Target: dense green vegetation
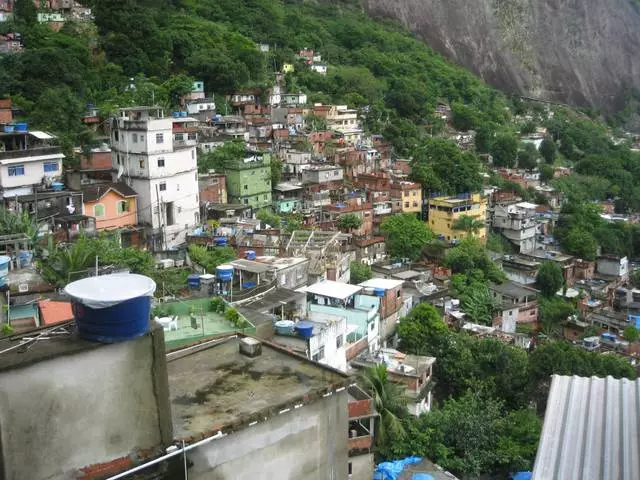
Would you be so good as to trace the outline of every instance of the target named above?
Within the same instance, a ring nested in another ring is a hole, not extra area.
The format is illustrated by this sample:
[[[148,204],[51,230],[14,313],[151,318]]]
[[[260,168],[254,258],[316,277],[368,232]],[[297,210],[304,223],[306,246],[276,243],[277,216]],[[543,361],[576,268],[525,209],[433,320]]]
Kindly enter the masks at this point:
[[[257,0],[237,2],[228,0],[87,0],[95,15],[95,25],[68,22],[58,33],[34,22],[30,13],[19,15],[15,23],[2,24],[3,31],[16,30],[22,32],[26,49],[23,54],[0,57],[0,96],[9,95],[34,124],[59,134],[70,155],[72,145],[89,145],[93,139],[80,120],[86,103],[97,105],[105,117],[117,107],[138,104],[172,105],[187,91],[193,78],[203,79],[209,93],[227,94],[244,87],[257,87],[264,93],[273,81],[273,72],[281,69],[283,63],[294,63],[295,71],[286,76],[287,90],[307,92],[311,101],[344,103],[361,108],[369,131],[384,134],[393,144],[398,154],[408,154],[423,143],[426,135],[443,122],[432,114],[438,101],[454,103],[457,112],[466,111],[474,127],[483,122],[503,123],[507,117],[505,98],[489,88],[468,72],[449,63],[392,22],[373,21],[361,11],[355,1],[314,2]],[[312,72],[295,58],[296,51],[306,47],[315,49],[330,66],[326,77]],[[478,168],[476,159],[472,156],[464,158],[472,172]],[[260,53],[257,43],[268,43],[271,48],[269,53]],[[466,184],[452,186],[452,190],[468,190],[478,184]],[[449,168],[440,184],[448,187],[452,172]]]
[[[530,469],[534,460],[541,427],[540,413],[544,411],[552,374],[591,376],[637,377],[634,368],[624,360],[617,357],[590,353],[564,342],[551,342],[541,345],[529,354],[521,348],[503,343],[495,339],[480,339],[449,330],[434,307],[426,304],[420,304],[406,317],[402,319],[398,327],[401,349],[410,353],[434,356],[438,359],[434,366],[435,394],[441,405],[429,414],[417,418],[399,414],[399,409],[394,410],[396,416],[400,416],[402,428],[396,428],[391,439],[380,443],[377,450],[378,455],[385,458],[414,454],[425,455],[463,478],[477,478],[486,474],[506,476],[508,472]],[[547,306],[549,315],[565,315],[567,311],[559,312],[563,307],[555,303]]]

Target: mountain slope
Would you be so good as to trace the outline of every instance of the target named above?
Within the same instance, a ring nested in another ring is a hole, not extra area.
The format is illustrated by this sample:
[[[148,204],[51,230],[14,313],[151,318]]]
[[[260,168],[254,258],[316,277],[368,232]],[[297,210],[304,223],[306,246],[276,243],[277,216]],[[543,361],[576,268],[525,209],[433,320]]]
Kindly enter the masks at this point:
[[[596,106],[608,111],[619,107],[623,94],[633,86],[640,87],[640,5],[632,0],[611,0],[607,2],[590,0],[362,0],[370,14],[399,20],[437,51],[474,72],[492,85],[505,90],[582,106]]]

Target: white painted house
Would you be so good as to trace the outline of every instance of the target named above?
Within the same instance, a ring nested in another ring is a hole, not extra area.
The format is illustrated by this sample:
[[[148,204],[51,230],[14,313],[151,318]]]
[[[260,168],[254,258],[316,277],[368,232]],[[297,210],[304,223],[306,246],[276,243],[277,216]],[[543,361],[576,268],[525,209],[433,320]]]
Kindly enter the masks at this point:
[[[138,221],[148,228],[148,232],[153,239],[153,248],[158,250],[171,249],[184,243],[187,230],[199,223],[199,195],[196,157],[197,135],[197,120],[187,117],[165,117],[161,107],[135,107],[120,110],[118,118],[113,119],[111,137],[113,166],[117,171],[116,176],[130,185],[138,194]]]
[[[33,194],[34,188],[38,186],[46,186],[62,175],[62,160],[64,156],[59,147],[53,144],[55,137],[47,133],[39,131],[16,131],[12,128],[10,132],[0,132],[0,191],[3,198],[13,198],[17,196]]]

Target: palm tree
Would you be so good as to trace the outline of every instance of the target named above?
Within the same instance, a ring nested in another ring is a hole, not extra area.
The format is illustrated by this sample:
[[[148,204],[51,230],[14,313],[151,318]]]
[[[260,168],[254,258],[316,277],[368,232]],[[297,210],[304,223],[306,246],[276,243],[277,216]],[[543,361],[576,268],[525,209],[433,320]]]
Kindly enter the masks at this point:
[[[477,234],[480,229],[485,227],[484,221],[476,220],[473,216],[463,215],[454,221],[453,226],[452,225],[453,230],[464,231],[467,235],[472,234]]]
[[[403,436],[405,432],[401,419],[407,413],[406,406],[406,398],[402,386],[389,380],[386,365],[380,364],[369,368],[364,371],[362,378],[368,393],[372,396],[376,410],[380,416],[378,423],[377,434],[377,441],[381,444],[386,444],[390,438]]]

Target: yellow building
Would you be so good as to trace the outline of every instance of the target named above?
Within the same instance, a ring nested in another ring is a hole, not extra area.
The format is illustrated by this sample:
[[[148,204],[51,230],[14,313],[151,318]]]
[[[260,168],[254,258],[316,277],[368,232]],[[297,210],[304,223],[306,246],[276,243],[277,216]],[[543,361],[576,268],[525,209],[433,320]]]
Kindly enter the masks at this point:
[[[282,66],[282,71],[284,74],[293,72],[294,70],[294,65],[290,63],[284,63]]]
[[[418,215],[422,213],[422,186],[417,183],[406,181],[402,181],[393,183],[393,196],[401,199],[402,213],[414,213]]]
[[[469,195],[451,196],[444,196],[431,198],[428,203],[428,224],[431,230],[442,240],[448,242],[455,242],[464,238],[470,234],[476,236],[485,242],[487,233],[486,228],[487,206],[487,199],[477,192]],[[455,221],[464,216],[468,216],[481,223],[479,228],[469,231],[454,229]]]

